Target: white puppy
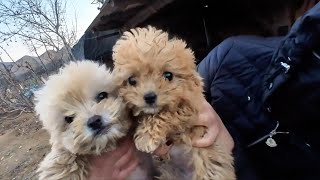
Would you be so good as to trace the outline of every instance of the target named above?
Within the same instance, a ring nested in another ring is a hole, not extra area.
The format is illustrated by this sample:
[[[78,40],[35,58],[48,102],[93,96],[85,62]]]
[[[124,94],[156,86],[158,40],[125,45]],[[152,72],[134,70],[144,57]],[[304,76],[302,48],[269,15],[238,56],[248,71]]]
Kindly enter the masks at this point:
[[[103,65],[99,65],[91,61],[85,60],[84,61],[72,62],[61,69],[60,73],[50,76],[44,87],[35,93],[35,109],[44,127],[50,134],[51,151],[40,164],[38,171],[40,179],[74,179],[87,179],[89,166],[87,155],[98,155],[106,151],[115,150],[117,141],[128,133],[131,126],[130,118],[122,99],[117,96],[117,88],[113,81],[113,77],[109,70]],[[139,175],[132,175],[141,179],[150,179],[152,175],[151,171],[141,171],[141,168],[138,173],[145,172]],[[144,156],[146,161],[149,157]]]

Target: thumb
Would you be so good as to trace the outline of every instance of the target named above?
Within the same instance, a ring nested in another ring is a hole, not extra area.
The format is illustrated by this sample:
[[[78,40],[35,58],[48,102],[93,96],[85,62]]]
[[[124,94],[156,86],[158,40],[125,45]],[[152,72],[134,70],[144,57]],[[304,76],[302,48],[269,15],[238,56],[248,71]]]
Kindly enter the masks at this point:
[[[194,147],[205,148],[203,147],[208,147],[212,145],[216,139],[217,136],[219,132],[219,129],[214,127],[210,128],[212,129],[206,129],[206,134],[205,132],[204,136],[199,139],[194,139],[192,140],[192,144]]]

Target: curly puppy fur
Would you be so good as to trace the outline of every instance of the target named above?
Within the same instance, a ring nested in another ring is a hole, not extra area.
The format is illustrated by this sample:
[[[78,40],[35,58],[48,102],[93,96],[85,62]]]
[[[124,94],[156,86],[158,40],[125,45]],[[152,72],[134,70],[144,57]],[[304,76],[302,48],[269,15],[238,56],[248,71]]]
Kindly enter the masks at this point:
[[[138,149],[144,152],[150,153],[169,139],[173,139],[175,144],[183,145],[183,151],[191,157],[189,161],[193,171],[193,180],[210,180],[214,179],[219,180],[231,180],[235,179],[235,174],[233,164],[233,156],[228,152],[224,151],[222,147],[217,143],[207,148],[200,148],[192,147],[191,142],[191,138],[203,136],[206,128],[193,126],[198,119],[198,115],[204,99],[203,92],[203,84],[199,75],[196,71],[195,58],[192,50],[186,47],[186,43],[182,40],[174,38],[170,40],[167,33],[150,26],[146,28],[138,28],[125,32],[123,36],[117,41],[113,49],[114,71],[118,76],[118,82],[121,86],[119,94],[129,106],[139,123],[135,135],[135,144]],[[165,162],[161,169],[162,173],[160,179],[182,179],[175,175],[172,166],[165,166]]]
[[[117,141],[126,135],[131,125],[128,114],[122,99],[117,96],[117,88],[113,81],[113,76],[105,66],[84,59],[84,61],[72,62],[61,69],[60,73],[50,76],[44,87],[35,93],[35,110],[43,124],[44,129],[48,131],[50,135],[51,151],[40,164],[38,169],[39,179],[50,179],[54,180],[61,179],[87,179],[89,166],[87,155],[98,155],[103,152],[115,149]]]

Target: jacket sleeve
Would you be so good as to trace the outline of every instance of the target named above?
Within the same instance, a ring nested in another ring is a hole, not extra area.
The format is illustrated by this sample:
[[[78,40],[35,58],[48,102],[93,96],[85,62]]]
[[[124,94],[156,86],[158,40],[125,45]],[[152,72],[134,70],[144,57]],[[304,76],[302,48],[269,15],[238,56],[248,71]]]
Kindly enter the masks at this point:
[[[215,78],[216,73],[219,71],[220,66],[222,63],[225,57],[229,52],[233,45],[233,41],[232,38],[228,38],[217,46],[199,63],[197,67],[197,70],[201,77],[203,78],[205,95],[208,102],[211,102],[212,98],[211,91],[211,85],[212,85]]]

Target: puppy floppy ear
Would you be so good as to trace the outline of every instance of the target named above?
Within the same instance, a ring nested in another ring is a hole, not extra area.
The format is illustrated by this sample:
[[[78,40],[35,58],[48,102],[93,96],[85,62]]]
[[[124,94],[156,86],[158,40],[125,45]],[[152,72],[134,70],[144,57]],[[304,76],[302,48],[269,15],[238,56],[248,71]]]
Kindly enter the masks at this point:
[[[195,71],[192,73],[192,81],[195,85],[196,87],[201,89],[201,92],[203,92],[203,88],[204,84],[200,75]]]
[[[196,70],[196,63],[194,53],[189,47],[188,49],[186,42],[183,40],[175,38],[173,38],[169,40],[173,45],[176,55],[177,58],[180,59],[180,64],[179,64],[176,66],[184,67],[184,72],[188,73],[187,74],[191,73],[191,76],[187,75],[190,81],[190,83],[194,84],[196,87],[196,89],[203,88],[203,84],[202,79]],[[176,68],[179,69],[181,68]]]

